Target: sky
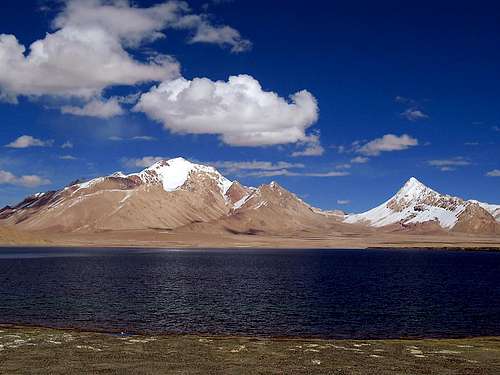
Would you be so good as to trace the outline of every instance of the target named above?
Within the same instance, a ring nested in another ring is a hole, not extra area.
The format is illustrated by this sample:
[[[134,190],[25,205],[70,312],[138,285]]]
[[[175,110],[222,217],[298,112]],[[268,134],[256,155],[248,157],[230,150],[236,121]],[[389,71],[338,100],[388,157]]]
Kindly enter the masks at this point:
[[[217,167],[227,177],[255,187],[274,180],[318,208],[361,212],[387,200],[412,176],[440,192],[491,203],[500,203],[500,5],[493,2],[430,2],[362,1],[357,2],[228,0],[176,1],[76,0],[4,0],[0,20],[0,205],[13,204],[32,193],[60,188],[77,179],[87,179],[119,171],[136,172],[163,158],[182,157]]]

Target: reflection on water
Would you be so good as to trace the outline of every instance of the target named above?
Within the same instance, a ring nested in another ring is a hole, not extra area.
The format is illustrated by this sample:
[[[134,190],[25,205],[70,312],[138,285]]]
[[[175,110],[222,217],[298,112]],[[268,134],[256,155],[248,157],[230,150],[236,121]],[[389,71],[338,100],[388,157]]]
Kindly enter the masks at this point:
[[[52,249],[6,248],[0,250],[0,322],[24,323],[93,329],[153,332],[342,337],[461,336],[500,335],[500,253],[474,253],[445,251],[375,250],[190,250],[178,251],[139,249]]]

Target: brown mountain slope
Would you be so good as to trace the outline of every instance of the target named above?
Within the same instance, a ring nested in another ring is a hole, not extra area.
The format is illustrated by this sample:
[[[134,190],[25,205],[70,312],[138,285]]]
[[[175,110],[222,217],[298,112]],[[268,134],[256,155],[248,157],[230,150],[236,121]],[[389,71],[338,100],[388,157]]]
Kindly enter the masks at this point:
[[[197,223],[177,229],[180,232],[197,232],[257,235],[290,236],[332,236],[342,234],[350,234],[357,235],[374,231],[363,226],[346,224],[342,222],[344,216],[342,212],[324,212],[312,207],[290,192],[275,182],[259,186],[257,189],[246,188],[246,192],[234,206],[228,215],[207,223]]]
[[[22,230],[87,231],[145,229],[152,228],[169,229],[199,221],[209,221],[220,217],[228,213],[231,207],[221,184],[221,180],[226,188],[231,184],[214,170],[199,167],[184,160],[160,162],[140,173],[127,176],[118,173],[110,176],[98,178],[85,183],[78,183],[58,191],[39,194],[29,197],[14,207],[6,207],[0,211],[0,220],[3,225],[15,227]],[[162,175],[162,169],[179,165],[190,170],[179,188],[167,191],[163,183],[165,178],[176,179],[176,175]]]

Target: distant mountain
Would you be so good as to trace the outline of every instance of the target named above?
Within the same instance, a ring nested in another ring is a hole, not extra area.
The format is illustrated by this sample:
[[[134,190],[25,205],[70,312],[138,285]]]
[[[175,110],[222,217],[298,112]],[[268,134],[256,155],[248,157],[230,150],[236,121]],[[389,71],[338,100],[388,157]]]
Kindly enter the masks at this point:
[[[12,208],[8,206],[0,210],[0,223],[28,230],[49,230],[66,232],[153,229],[170,230],[198,223],[213,223],[222,219],[228,230],[247,232],[294,227],[295,228],[327,222],[326,218],[294,195],[275,183],[256,188],[243,186],[237,181],[231,181],[223,176],[213,167],[192,163],[182,158],[176,158],[158,162],[140,172],[126,175],[120,172],[93,179],[87,182],[77,182],[60,190],[34,194]]]
[[[168,231],[245,234],[266,234],[289,237],[298,234],[312,237],[345,235],[356,236],[375,233],[381,227],[391,230],[415,230],[425,234],[438,230],[474,233],[500,233],[498,221],[500,206],[465,200],[440,194],[424,185],[414,178],[410,179],[392,199],[367,212],[355,215],[347,215],[341,211],[323,211],[313,207],[275,182],[257,187],[248,187],[226,178],[213,167],[192,163],[182,157],[158,162],[138,173],[126,174],[119,172],[85,182],[77,181],[60,190],[32,195],[13,207],[8,206],[0,210],[0,225],[8,230],[90,233],[113,231],[153,230],[163,232]]]
[[[500,233],[498,221],[500,217],[500,205],[487,204],[472,200],[464,200],[460,198],[441,194],[428,187],[412,176],[405,184],[392,198],[378,206],[364,213],[348,215],[343,222],[350,223],[359,223],[374,227],[384,227],[394,225],[401,228],[412,228],[426,226],[429,230],[432,226],[446,230],[473,233]]]
[[[192,163],[182,158],[178,158],[158,162],[140,172],[127,175],[118,172],[108,176],[95,178],[87,182],[73,184],[61,190],[35,194],[13,207],[7,207],[0,211],[0,219],[7,224],[13,224],[20,228],[33,230],[46,229],[65,231],[92,231],[157,228],[170,229],[196,221],[212,220],[228,213],[231,208],[227,194],[232,183],[213,168]]]

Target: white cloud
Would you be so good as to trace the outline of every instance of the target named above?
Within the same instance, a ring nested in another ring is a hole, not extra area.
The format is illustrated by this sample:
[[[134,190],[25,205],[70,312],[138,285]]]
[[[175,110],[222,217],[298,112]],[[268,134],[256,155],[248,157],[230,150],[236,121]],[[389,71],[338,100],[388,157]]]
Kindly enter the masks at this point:
[[[115,85],[132,85],[143,82],[164,80],[179,75],[179,64],[166,56],[159,56],[145,63],[134,60],[123,48],[119,40],[102,29],[81,29],[73,27],[65,27],[33,43],[26,54],[26,48],[20,44],[14,35],[0,35],[0,90],[5,98],[15,101],[19,95],[34,96],[50,95],[62,98],[70,96],[88,99],[100,95],[104,88]]]
[[[296,151],[292,153],[292,157],[307,156],[319,156],[323,155],[325,149],[321,146],[319,133],[315,134],[312,134],[306,137],[306,140],[299,143],[304,143],[306,147],[300,151]]]
[[[112,136],[108,137],[108,140],[115,141],[131,141],[129,140],[136,141],[153,141],[157,139],[153,137],[145,135],[137,135],[139,136],[134,136],[129,138],[118,136]]]
[[[348,174],[350,173],[342,171],[314,172],[309,172],[305,170],[306,166],[301,163],[293,163],[282,161],[275,162],[267,161],[250,161],[246,162],[224,161],[208,162],[207,164],[221,169],[223,173],[234,174],[245,177],[266,177],[285,176],[324,177],[337,177],[350,175]],[[297,169],[301,171],[293,170]]]
[[[350,169],[352,167],[351,164],[345,163],[343,164],[339,164],[334,167],[337,169]]]
[[[144,156],[146,157],[138,158],[123,158],[121,163],[128,167],[132,168],[137,167],[142,168],[146,168],[154,164],[159,161],[167,159],[169,159],[165,157],[155,156]]]
[[[69,141],[64,142],[61,146],[61,148],[65,149],[66,148],[73,148],[73,143]]]
[[[156,138],[151,136],[143,135],[139,135],[141,136],[134,136],[130,139],[135,140],[152,141],[156,140]]]
[[[486,173],[487,176],[492,177],[500,177],[500,169],[495,169],[493,170],[492,170]]]
[[[29,135],[24,135],[19,137],[15,140],[5,146],[6,147],[13,148],[17,148],[40,147],[48,147],[52,146],[53,142],[52,140],[46,140],[46,141],[35,138]]]
[[[413,105],[416,105],[417,103],[414,99],[406,97],[400,96],[399,95],[395,97],[394,100],[397,103]]]
[[[196,78],[191,81],[181,78],[161,84],[142,95],[134,110],[144,112],[153,119],[163,123],[164,127],[175,133],[208,134],[218,134],[224,143],[235,146],[262,146],[301,142],[309,142],[311,138],[304,132],[318,119],[318,106],[315,97],[304,89],[292,95],[289,101],[272,92],[263,90],[259,82],[249,75],[230,76],[228,81],[212,81],[206,78]]]
[[[349,151],[345,145],[331,145],[330,148],[335,149],[338,154],[343,154]]]
[[[233,173],[241,171],[250,170],[272,171],[285,169],[296,168],[304,168],[306,165],[299,163],[292,163],[281,161],[276,162],[264,161],[252,161],[244,161],[240,162],[230,161],[218,161],[206,163],[217,168],[223,169],[227,173]]]
[[[386,152],[404,150],[414,146],[418,145],[418,140],[406,134],[399,136],[392,134],[387,134],[382,137],[375,139],[367,143],[360,147],[357,151],[358,152],[364,155],[373,156],[377,156],[382,152]]]
[[[247,173],[244,176],[264,177],[287,176],[295,177],[296,176],[301,177],[299,176],[310,177],[340,177],[350,175],[350,172],[331,171],[327,172],[297,172],[291,171],[287,169],[283,169],[281,170],[263,171],[259,171]]]
[[[213,26],[207,21],[206,17],[193,15],[195,16],[191,16],[190,28],[196,28],[196,30],[190,41],[192,43],[207,43],[216,44],[220,46],[230,46],[232,52],[237,53],[247,51],[252,48],[252,44],[249,40],[243,39],[238,31],[229,26]]]
[[[429,118],[429,116],[420,110],[415,108],[409,108],[400,114],[402,117],[410,121],[415,121]]]
[[[367,163],[370,159],[366,157],[360,156],[356,156],[350,160],[350,162],[356,164],[360,164]]]
[[[351,201],[349,200],[337,200],[337,204],[342,205],[347,205],[351,203]]]
[[[120,105],[117,98],[111,98],[107,100],[98,99],[94,99],[87,103],[83,107],[69,106],[64,106],[61,108],[61,112],[66,114],[70,114],[78,116],[85,116],[96,117],[106,119],[119,115],[123,115],[124,111]]]
[[[60,159],[65,160],[77,160],[77,158],[71,155],[63,155],[59,157]]]
[[[431,166],[435,167],[441,170],[442,171],[452,171],[456,170],[457,167],[467,166],[471,164],[471,162],[466,159],[462,157],[453,157],[455,158],[447,159],[441,159],[429,160],[427,163]]]
[[[111,86],[122,85],[129,86],[147,82],[171,80],[179,76],[180,64],[168,55],[152,53],[148,59],[141,61],[128,52],[133,49],[137,49],[144,44],[165,36],[163,31],[167,29],[183,29],[193,31],[191,43],[202,42],[230,46],[234,52],[243,51],[252,44],[240,36],[239,32],[228,26],[213,26],[206,16],[193,14],[187,3],[182,1],[171,0],[146,8],[135,6],[127,0],[66,0],[63,8],[52,23],[53,30],[27,47],[19,43],[15,35],[7,34],[0,34],[0,99],[16,103],[18,96],[38,97],[48,95],[64,100],[71,96],[89,101],[100,97],[105,89]],[[113,109],[108,105],[107,110],[87,108],[66,108],[72,114],[107,116],[120,113],[115,102]]]
[[[24,175],[18,177],[8,171],[0,170],[0,184],[7,184],[20,186],[27,187],[34,187],[42,185],[51,184],[50,180],[44,178],[36,175]]]

